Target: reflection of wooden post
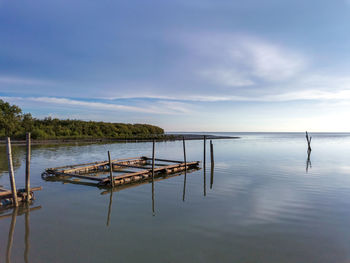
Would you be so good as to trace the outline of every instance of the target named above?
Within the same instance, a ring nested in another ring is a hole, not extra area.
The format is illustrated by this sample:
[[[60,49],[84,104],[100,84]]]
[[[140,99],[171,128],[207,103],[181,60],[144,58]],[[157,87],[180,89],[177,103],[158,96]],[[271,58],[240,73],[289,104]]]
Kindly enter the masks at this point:
[[[114,181],[112,168],[113,168],[110,155],[110,153],[108,150],[108,154],[109,166],[110,176],[111,186],[114,187]]]
[[[29,261],[29,252],[30,246],[29,237],[30,233],[29,218],[29,205],[27,202],[26,206],[25,219],[25,244],[24,259],[25,263],[28,263]]]
[[[8,238],[7,248],[6,255],[6,263],[10,263],[11,261],[11,253],[13,242],[13,237],[16,223],[16,219],[18,208],[19,207],[15,207],[13,210],[12,215],[10,228]]]
[[[311,152],[312,148],[311,150],[311,143],[312,137],[311,136],[309,137],[307,130],[306,132],[306,136],[308,147],[308,152]]]
[[[110,222],[111,211],[112,203],[113,193],[113,189],[111,189],[110,192],[110,197],[108,210],[107,221],[107,227],[109,226]]]
[[[30,198],[30,169],[31,151],[31,135],[32,134],[28,133],[26,135],[26,186],[27,202],[29,202]]]
[[[13,202],[14,206],[18,207],[18,203],[17,192],[15,182],[13,166],[12,158],[11,143],[10,139],[11,138],[7,137],[7,142],[6,140],[7,146],[8,164],[9,170],[9,174],[11,186],[12,194],[13,198]]]
[[[214,171],[214,166],[211,166],[211,171],[210,184],[210,188],[211,190],[213,185]]]

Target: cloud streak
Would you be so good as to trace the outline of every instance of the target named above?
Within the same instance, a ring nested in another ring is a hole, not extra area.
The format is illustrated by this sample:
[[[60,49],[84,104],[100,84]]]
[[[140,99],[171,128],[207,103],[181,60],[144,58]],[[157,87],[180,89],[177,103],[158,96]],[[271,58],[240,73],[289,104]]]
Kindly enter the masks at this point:
[[[189,107],[184,103],[172,102],[168,102],[154,103],[150,106],[131,106],[101,102],[87,101],[72,99],[52,97],[8,97],[2,96],[0,99],[14,103],[32,102],[39,103],[43,103],[47,105],[57,105],[64,106],[68,109],[70,107],[88,108],[88,109],[119,112],[118,111],[134,112],[146,114],[162,114],[160,115],[189,113],[190,111]]]

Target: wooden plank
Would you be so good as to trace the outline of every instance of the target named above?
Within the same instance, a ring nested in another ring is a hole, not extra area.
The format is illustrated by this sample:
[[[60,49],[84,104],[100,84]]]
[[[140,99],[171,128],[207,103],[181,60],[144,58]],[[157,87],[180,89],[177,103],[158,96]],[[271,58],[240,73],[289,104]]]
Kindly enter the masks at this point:
[[[114,164],[113,167],[117,166],[121,167],[132,168],[136,168],[140,169],[141,168],[146,168],[144,166],[140,166],[130,165],[118,164]]]
[[[155,161],[169,162],[172,163],[184,163],[182,161],[172,160],[163,159],[155,158]],[[145,158],[145,159],[150,160],[152,160],[152,158],[146,157]]]
[[[67,173],[59,172],[55,172],[54,175],[63,176],[71,177],[75,177],[85,179],[97,181],[101,181],[104,179],[92,176],[83,175]]]
[[[80,170],[85,170],[93,168],[95,169],[101,166],[104,166],[109,164],[109,161],[102,161],[104,162],[99,162],[94,165],[79,167],[71,169],[65,170],[64,170],[61,172],[68,173],[76,172]],[[118,162],[131,160],[134,161],[141,161],[145,159],[139,157],[137,158],[129,158],[119,159],[111,160],[111,161],[113,165],[117,163]],[[57,169],[53,168],[49,170],[55,170]]]

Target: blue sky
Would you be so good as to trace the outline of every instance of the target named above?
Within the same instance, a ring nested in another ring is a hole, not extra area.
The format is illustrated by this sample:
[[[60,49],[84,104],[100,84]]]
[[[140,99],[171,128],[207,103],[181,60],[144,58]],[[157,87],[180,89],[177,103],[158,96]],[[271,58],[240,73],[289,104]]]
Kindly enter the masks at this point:
[[[36,117],[50,116],[54,117],[136,123],[150,123],[171,131],[350,131],[350,124],[347,120],[350,110],[350,0],[310,0],[306,1],[256,0],[234,1],[223,0],[119,1],[115,0],[85,1],[47,0],[25,1],[0,0],[0,98],[20,106],[26,112],[30,112]]]

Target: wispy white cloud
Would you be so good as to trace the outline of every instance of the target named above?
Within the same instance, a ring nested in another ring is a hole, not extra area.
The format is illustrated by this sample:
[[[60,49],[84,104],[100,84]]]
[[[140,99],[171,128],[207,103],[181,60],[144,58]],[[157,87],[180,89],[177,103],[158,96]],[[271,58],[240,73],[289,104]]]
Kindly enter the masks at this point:
[[[113,111],[122,111],[143,113],[154,114],[179,114],[186,113],[190,112],[189,106],[184,103],[176,102],[159,102],[147,105],[143,103],[139,106],[133,106],[101,102],[88,101],[73,99],[62,98],[52,97],[6,97],[2,96],[0,99],[13,103],[34,102],[38,102],[46,104],[57,105],[64,106],[68,111],[70,107],[79,107],[92,109],[96,110]]]
[[[214,81],[218,85],[230,87],[257,86],[267,83],[279,83],[284,81],[288,81],[300,74],[308,66],[308,58],[301,53],[281,45],[265,40],[250,36],[234,34],[203,33],[201,34],[194,34],[184,36],[183,44],[194,54],[196,62],[194,66],[201,77],[210,81]]]

